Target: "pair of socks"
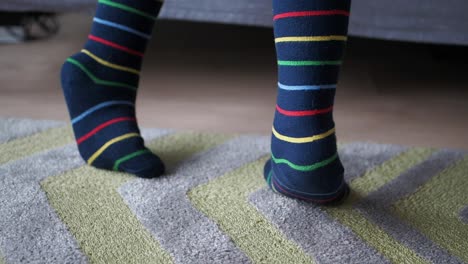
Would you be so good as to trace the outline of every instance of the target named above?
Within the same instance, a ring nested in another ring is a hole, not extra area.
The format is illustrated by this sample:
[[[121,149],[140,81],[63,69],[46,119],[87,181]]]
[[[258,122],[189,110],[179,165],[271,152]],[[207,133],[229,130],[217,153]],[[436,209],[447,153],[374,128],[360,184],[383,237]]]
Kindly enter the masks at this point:
[[[350,0],[273,0],[275,38],[278,62],[278,94],[271,146],[272,157],[265,166],[265,178],[271,189],[286,196],[317,203],[331,203],[340,200],[346,195],[347,187],[343,179],[343,169],[337,153],[335,131],[332,113],[335,91],[347,36],[347,29]],[[135,115],[135,105],[142,60],[162,3],[154,0],[99,0],[91,31],[83,49],[66,60],[61,71],[62,86],[80,154],[89,165],[103,169],[127,172],[143,178],[156,177],[164,173],[164,163],[146,148],[140,133]]]

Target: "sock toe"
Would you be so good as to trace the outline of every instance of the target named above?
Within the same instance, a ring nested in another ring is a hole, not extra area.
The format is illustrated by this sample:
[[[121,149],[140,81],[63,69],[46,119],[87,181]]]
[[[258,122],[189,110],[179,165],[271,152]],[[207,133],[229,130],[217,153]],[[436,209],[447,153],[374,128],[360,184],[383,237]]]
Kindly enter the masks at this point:
[[[267,161],[264,166],[264,177],[265,181],[269,184],[269,177],[271,170],[271,159]]]
[[[165,168],[164,164],[159,157],[151,153],[147,153],[147,154],[140,156],[130,160],[123,163],[119,166],[119,170],[125,172],[130,173],[142,178],[154,178],[160,176],[165,172]]]

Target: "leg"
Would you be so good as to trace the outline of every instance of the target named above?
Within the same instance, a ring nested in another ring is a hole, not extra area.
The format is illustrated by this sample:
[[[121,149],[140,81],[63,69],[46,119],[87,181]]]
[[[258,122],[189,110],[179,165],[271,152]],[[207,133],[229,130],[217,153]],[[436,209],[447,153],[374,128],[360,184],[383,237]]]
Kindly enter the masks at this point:
[[[279,77],[277,102],[271,147],[272,157],[265,166],[265,178],[269,186],[275,191],[290,197],[321,204],[337,202],[347,195],[348,188],[343,178],[344,170],[337,153],[335,130],[332,112],[336,86],[347,35],[350,0],[273,0],[275,38],[278,62]]]
[[[96,14],[90,35],[83,49],[66,60],[61,73],[62,86],[78,146],[81,155],[88,164],[103,169],[123,171],[147,178],[159,176],[164,170],[164,166],[160,159],[145,147],[135,117],[135,103],[142,60],[155,21],[161,7],[162,3],[154,0],[99,0]]]

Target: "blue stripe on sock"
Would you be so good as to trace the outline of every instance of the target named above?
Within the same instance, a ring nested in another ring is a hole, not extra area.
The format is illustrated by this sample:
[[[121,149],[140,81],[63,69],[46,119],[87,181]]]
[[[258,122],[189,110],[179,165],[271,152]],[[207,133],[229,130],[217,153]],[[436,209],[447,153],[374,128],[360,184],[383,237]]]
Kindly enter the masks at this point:
[[[75,124],[80,121],[87,116],[98,110],[109,106],[118,105],[126,105],[134,107],[135,106],[132,102],[126,101],[109,101],[97,105],[87,110],[78,116],[72,119],[70,123]]]
[[[312,90],[331,89],[336,89],[337,84],[323,85],[300,85],[294,86],[286,85],[279,83],[278,82],[278,86],[280,89],[293,91],[302,90]]]
[[[111,27],[115,28],[131,33],[146,39],[150,39],[152,37],[149,35],[133,29],[129,27],[119,24],[109,21],[97,18],[94,18],[93,21],[97,23],[105,25]]]

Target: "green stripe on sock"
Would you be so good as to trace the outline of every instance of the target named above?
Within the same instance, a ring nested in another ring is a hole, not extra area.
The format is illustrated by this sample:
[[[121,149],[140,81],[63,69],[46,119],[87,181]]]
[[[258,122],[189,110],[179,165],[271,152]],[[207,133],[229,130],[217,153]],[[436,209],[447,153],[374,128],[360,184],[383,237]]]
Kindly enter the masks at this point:
[[[72,59],[73,58],[68,58],[66,61],[73,64],[74,65],[81,69],[84,73],[88,75],[88,76],[95,84],[102,85],[120,87],[131,89],[131,90],[136,91],[138,87],[133,86],[123,83],[102,80],[93,75],[87,68],[76,60]]]
[[[113,169],[115,171],[117,171],[121,163],[122,163],[138,156],[142,155],[146,153],[150,153],[150,151],[146,149],[138,151],[137,151],[127,155],[115,161]]]
[[[65,127],[54,128],[46,130],[40,133],[35,134],[27,137],[11,141],[0,145],[0,164],[6,163],[12,161],[34,154],[38,152],[43,151],[57,147],[63,146],[70,143],[74,142],[73,132],[69,126],[63,126]]]
[[[285,159],[278,159],[272,155],[272,160],[277,164],[286,164],[290,167],[296,170],[301,171],[312,171],[325,166],[331,163],[335,160],[337,159],[338,155],[336,152],[333,156],[323,161],[310,165],[306,165],[304,166],[295,164]]]
[[[350,195],[340,207],[329,208],[325,208],[328,214],[335,218],[341,223],[349,228],[371,246],[372,246],[393,263],[417,263],[422,264],[428,262],[423,259],[415,252],[397,241],[378,226],[370,221],[357,210],[353,209],[353,205],[370,193],[383,186],[406,171],[427,159],[434,151],[430,149],[415,148],[403,153],[385,162],[379,166],[367,172],[362,176],[354,180],[350,183],[351,191]]]
[[[107,0],[99,0],[98,2],[102,4],[103,4],[117,8],[133,13],[147,18],[150,19],[155,20],[158,18],[149,14],[123,4],[117,3]]]
[[[234,243],[255,263],[314,263],[313,259],[306,255],[300,247],[288,239],[258,211],[248,201],[248,196],[264,186],[265,182],[263,178],[263,168],[266,158],[263,158],[254,162],[235,170],[208,183],[197,187],[188,192],[188,196],[194,206],[216,222],[221,230],[231,237]]]
[[[278,60],[278,65],[283,66],[314,66],[333,65],[339,65],[343,62],[341,61],[290,61]]]
[[[125,203],[118,192],[118,188],[136,178],[128,174],[96,169],[89,166],[85,166],[78,169],[72,170],[60,175],[47,178],[41,184],[47,196],[52,207],[56,210],[58,215],[76,239],[83,253],[87,255],[91,263],[172,263],[172,258],[160,245],[139,221],[131,210]],[[230,136],[191,132],[186,132],[162,137],[150,142],[146,145],[153,152],[157,153],[166,164],[169,171],[174,168],[176,164],[200,152],[205,151],[227,140]]]
[[[468,263],[468,249],[467,245],[468,231],[468,225],[462,222],[458,217],[459,212],[468,204],[468,182],[466,177],[468,170],[468,155],[464,160],[460,161],[448,168],[419,188],[417,192],[410,196],[396,203],[392,208],[397,215],[406,222],[420,230],[424,235],[464,261]],[[432,208],[437,208],[436,214]]]

